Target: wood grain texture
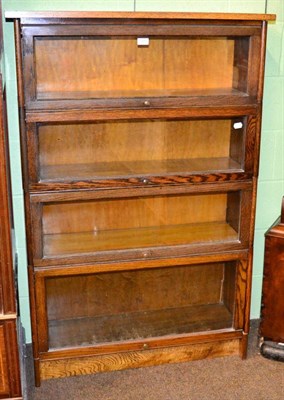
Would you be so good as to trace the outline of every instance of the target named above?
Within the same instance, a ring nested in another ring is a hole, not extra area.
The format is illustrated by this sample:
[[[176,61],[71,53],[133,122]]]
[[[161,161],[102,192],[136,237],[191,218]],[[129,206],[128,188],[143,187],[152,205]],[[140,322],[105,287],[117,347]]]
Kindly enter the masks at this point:
[[[239,163],[228,157],[215,157],[213,158],[198,158],[193,160],[171,159],[157,161],[157,160],[109,162],[100,162],[81,164],[71,164],[44,166],[41,169],[41,183],[56,182],[66,182],[87,181],[95,182],[96,179],[103,178],[106,180],[110,177],[113,179],[123,176],[139,176],[142,182],[143,176],[150,177],[154,174],[162,181],[162,177],[169,175],[173,176],[173,181],[178,176],[182,178],[183,174],[187,175],[190,170],[190,175],[200,175],[197,179],[201,180],[204,172],[211,175],[210,170],[219,172],[213,174],[216,178],[219,176],[221,180],[227,171],[234,171],[235,175],[242,170]],[[233,172],[229,176],[234,177]]]
[[[4,329],[4,325],[3,327],[1,323],[0,326],[0,396],[9,395],[10,389],[9,381],[8,376],[8,363],[6,351],[5,334]]]
[[[236,340],[218,341],[209,343],[195,344],[185,346],[164,348],[156,350],[151,350],[117,353],[107,355],[86,357],[82,358],[69,358],[58,360],[42,360],[40,364],[40,375],[42,380],[62,377],[96,373],[117,370],[122,370],[128,368],[137,368],[168,363],[185,362],[201,359],[226,356],[231,355],[239,355],[239,349],[240,339],[234,339]]]
[[[125,343],[130,340],[147,338],[151,340],[156,337],[222,329],[232,327],[233,313],[227,307],[226,297],[234,295],[234,280],[229,277],[225,270],[234,268],[234,263],[215,262],[210,264],[178,266],[167,268],[148,269],[128,271],[122,271],[118,273],[88,274],[72,276],[43,275],[37,282],[36,286],[38,306],[37,306],[40,352],[53,348],[86,346],[97,344],[100,348],[103,343],[121,341]],[[227,287],[225,296],[223,287]],[[231,294],[227,293],[230,287]]]
[[[256,175],[255,171],[258,171],[258,160],[259,148],[258,137],[260,133],[258,125],[258,119],[254,116],[250,115],[247,119],[246,128],[246,133],[244,147],[245,145],[245,162],[244,169],[253,173],[254,177]]]
[[[145,173],[151,173],[155,167],[159,167],[159,163],[151,165],[151,161],[160,161],[165,163],[163,170],[167,168],[167,161],[169,164],[168,169],[179,172],[174,163],[189,161],[193,163],[192,167],[183,167],[184,171],[199,172],[198,165],[201,171],[211,170],[210,165],[201,167],[202,163],[218,161],[223,161],[226,169],[226,160],[229,156],[230,142],[230,119],[206,120],[181,120],[174,121],[170,120],[114,121],[98,123],[53,124],[41,125],[37,128],[39,152],[39,163],[41,167],[50,166],[67,168],[68,165],[85,164],[91,164],[98,165],[98,174],[105,164],[106,172],[108,166],[116,163],[121,164],[121,168],[137,174],[139,170],[140,163]],[[242,137],[242,132],[238,131],[238,136]],[[204,150],[204,140],[208,144]],[[193,167],[195,159],[198,167]],[[78,146],[81,150],[78,155]],[[235,165],[236,170],[241,168]],[[96,169],[94,168],[94,177]]]
[[[210,181],[204,185],[193,184],[187,185],[182,185],[183,180],[180,181],[181,185],[159,185],[159,188],[142,183],[139,187],[128,187],[126,191],[123,187],[111,188],[98,186],[97,190],[55,190],[50,192],[33,192],[29,193],[31,204],[38,203],[62,202],[66,201],[68,202],[85,200],[106,199],[130,198],[144,196],[166,195],[207,194],[230,192],[239,190],[252,191],[253,185],[252,181],[248,179],[242,179],[238,180],[234,179],[230,181],[215,181],[213,176],[211,181]],[[170,179],[166,180],[166,182],[170,182]]]
[[[20,370],[17,343],[16,320],[8,320],[0,322],[0,397],[7,399],[22,398],[21,395]]]
[[[284,226],[283,222],[284,208],[283,209],[284,199],[283,197],[281,220],[278,219],[268,231],[265,236],[265,246],[264,269],[263,284],[262,301],[261,316],[260,333],[266,340],[270,340],[276,342],[284,342]]]
[[[188,196],[157,197],[111,200],[102,200],[95,202],[61,203],[54,203],[43,205],[42,222],[43,247],[42,251],[43,256],[50,257],[85,254],[100,251],[161,246],[189,245],[207,243],[238,240],[238,227],[229,220],[226,220],[226,210],[230,205],[230,198],[226,194],[210,195],[188,197]],[[236,216],[239,212],[240,202],[237,196],[237,203],[234,209]],[[41,254],[40,249],[36,253]]]
[[[30,190],[58,190],[67,188],[118,187],[154,185],[163,185],[210,182],[235,179],[242,180],[249,179],[250,175],[241,172],[244,156],[246,166],[251,162],[251,152],[243,153],[243,146],[244,134],[243,130],[230,129],[230,119],[223,120],[153,121],[144,120],[137,122],[115,121],[91,124],[56,124],[40,125],[37,134],[33,126],[29,128],[28,143],[30,177],[35,181],[40,178],[40,184],[32,183]],[[252,127],[249,131],[249,137],[255,137]],[[206,149],[201,145],[205,140],[208,144]],[[241,118],[232,120],[236,122],[244,120]],[[79,146],[81,150],[79,155],[77,150]],[[227,158],[230,150],[231,158]],[[156,175],[152,177],[154,170]]]
[[[38,332],[37,313],[37,309],[41,307],[42,302],[38,305],[36,301],[36,289],[35,284],[36,282],[33,269],[33,266],[29,265],[28,268],[29,290],[30,308],[31,315],[32,335],[32,341],[33,355],[34,365],[35,383],[36,387],[40,385],[39,362],[39,353]]]
[[[243,149],[244,131],[231,129],[230,118],[225,120],[151,121],[145,120],[128,122],[124,121],[118,122],[113,121],[100,123],[76,124],[57,124],[39,125],[37,134],[34,126],[29,127],[28,142],[29,160],[29,175],[32,181],[30,190],[59,190],[65,188],[118,187],[209,182],[238,179],[249,179],[250,176],[244,173],[242,168],[244,156]],[[239,122],[245,120],[241,118],[232,120]],[[202,145],[205,141],[209,144],[206,148]],[[236,138],[231,141],[230,137]],[[78,148],[82,149],[79,154]]]
[[[260,78],[262,73],[263,65],[261,65],[261,39],[260,35],[255,35],[251,37],[251,44],[249,50],[249,54],[248,54],[250,61],[248,64],[247,87],[247,91],[258,98],[257,99],[259,103],[261,98],[263,97],[258,94],[263,90],[259,84]]]
[[[195,106],[189,108],[184,105],[180,104],[178,108],[172,109],[166,106],[161,108],[161,98],[151,107],[141,109],[141,99],[136,108],[129,110],[124,98],[119,99],[119,109],[112,110],[112,109],[99,110],[94,108],[90,109],[90,105],[84,103],[84,100],[80,101],[82,110],[78,109],[69,110],[68,105],[61,101],[59,103],[56,110],[49,110],[48,103],[44,104],[44,110],[38,111],[33,111],[27,110],[26,115],[26,119],[28,123],[41,122],[79,122],[92,121],[96,122],[100,121],[117,120],[115,121],[130,119],[145,119],[170,118],[174,119],[187,118],[212,118],[216,117],[223,118],[238,117],[248,115],[257,115],[259,108],[249,96],[245,96],[237,97],[237,101],[232,103],[226,96],[213,96],[207,95],[205,96],[203,91],[203,96],[197,97],[193,97],[191,106]],[[64,109],[64,113],[60,108],[61,104]]]
[[[230,246],[234,250],[247,248],[249,239],[249,227],[247,220],[250,210],[251,190],[244,190],[241,197],[237,192],[212,194],[196,195],[192,196],[182,195],[178,196],[138,197],[92,200],[94,193],[90,192],[91,196],[89,201],[82,201],[82,193],[75,203],[75,198],[69,194],[55,203],[55,195],[47,195],[53,202],[44,202],[46,195],[41,195],[43,219],[40,215],[40,203],[35,202],[33,207],[34,229],[39,222],[37,237],[41,238],[43,233],[43,244],[39,240],[34,250],[34,262],[39,266],[79,262],[96,262],[109,260],[143,259],[161,257],[183,256],[187,254],[195,254],[198,248],[204,252],[221,251],[229,250]],[[237,216],[239,213],[243,222],[240,233]],[[182,216],[177,210],[177,204],[185,211]],[[83,198],[87,198],[87,193],[83,193]],[[43,250],[47,257],[40,259],[44,254]],[[126,214],[132,218],[124,218]]]
[[[162,338],[160,337],[141,340],[133,340],[124,342],[106,343],[99,346],[83,346],[79,348],[59,349],[41,353],[42,360],[53,360],[61,358],[69,358],[86,356],[101,355],[133,351],[138,351],[145,350],[145,343],[149,349],[157,349],[176,346],[177,347],[191,344],[210,343],[210,342],[231,340],[244,338],[241,330],[236,331],[231,328],[217,330],[205,332],[200,332],[182,335],[169,335]]]
[[[100,262],[92,263],[78,263],[75,265],[69,263],[65,263],[64,265],[55,264],[46,266],[35,267],[34,269],[35,279],[44,279],[48,277],[63,276],[74,276],[84,274],[91,274],[101,272],[106,272],[125,271],[143,269],[150,269],[160,267],[173,267],[183,265],[190,265],[217,262],[223,262],[239,260],[240,259],[247,260],[248,256],[248,249],[242,250],[235,250],[217,253],[213,252],[206,254],[202,253],[198,254],[193,254],[189,256],[180,257],[174,256],[169,258],[153,259],[148,258],[141,260],[124,260],[117,263],[113,262],[109,263]]]
[[[93,232],[94,236],[99,235],[100,231],[111,230],[136,229],[139,231],[140,228],[169,227],[178,225],[195,224],[222,222],[226,222],[226,209],[229,201],[227,193],[216,194],[188,195],[157,196],[109,199],[103,199],[95,201],[63,202],[43,204],[42,217],[42,231],[44,235],[62,233],[74,233]]]
[[[161,193],[163,188],[171,188],[173,192],[177,191],[190,192],[203,192],[206,187],[202,184],[207,184],[206,188],[210,189],[211,184],[218,184],[222,183],[229,184],[233,182],[238,183],[242,182],[249,184],[252,177],[252,173],[238,172],[198,173],[185,173],[177,175],[168,173],[169,168],[165,171],[165,175],[157,175],[151,176],[161,167],[163,163],[153,163],[151,165],[156,165],[156,169],[152,171],[152,175],[144,174],[137,176],[119,177],[101,178],[85,180],[87,174],[90,174],[90,169],[93,169],[93,164],[87,167],[83,164],[81,172],[78,171],[81,165],[76,165],[73,170],[75,180],[53,181],[43,180],[38,183],[31,183],[29,187],[30,192],[35,195],[34,199],[39,196],[41,192],[52,192],[55,194],[69,190],[69,191],[94,190],[99,198],[102,190],[116,190],[117,196],[121,194],[120,190],[142,189],[146,193],[151,193],[151,189],[160,188]],[[167,165],[179,165],[180,170],[182,165],[198,165],[198,161],[192,163],[170,162]],[[69,167],[63,167],[59,166],[56,173],[70,173]],[[50,174],[54,174],[54,168],[49,166],[44,173]],[[115,171],[122,173],[121,168],[121,164],[116,164]],[[224,160],[224,164],[232,166],[236,164],[229,161],[231,160]],[[212,168],[215,162],[220,166],[220,161],[214,160],[211,164]],[[85,179],[79,180],[77,176],[83,174]],[[201,164],[205,168],[205,162]],[[109,167],[104,164],[104,168]],[[110,197],[112,192],[109,191]],[[95,166],[96,170],[99,167]]]
[[[5,88],[2,79],[2,74],[0,74],[0,398],[6,398],[21,397],[20,373],[19,362],[18,345],[16,331],[16,320],[17,316],[16,301],[16,294],[14,278],[14,270],[15,256],[12,241],[13,218],[12,211],[12,202],[9,163],[8,133]],[[0,37],[2,41],[2,24],[0,24]]]
[[[9,152],[6,113],[6,109],[5,94],[2,89],[3,85],[2,76],[0,73],[0,86],[1,90],[0,97],[0,276],[1,280],[0,289],[0,314],[13,314],[16,312],[16,307],[14,289],[13,262],[12,241],[12,231],[13,223],[11,205],[11,189],[10,182],[9,159]]]
[[[150,38],[149,47],[137,46],[137,37],[121,38],[112,37],[103,38],[69,39],[53,39],[43,38],[34,41],[34,46],[36,69],[36,96],[38,100],[57,99],[90,98],[153,97],[158,97],[188,95],[187,92],[198,90],[219,90],[233,89],[233,66],[234,48],[236,39],[218,37],[217,39],[211,37],[201,39],[194,37],[183,39]],[[244,75],[238,74],[239,77],[246,79]],[[184,93],[175,92],[183,89]],[[218,68],[221,62],[223,69]],[[207,58],[210,51],[210,59]]]
[[[159,260],[158,265],[163,264],[165,259],[184,259],[182,258],[193,256],[201,252],[205,255],[215,253],[238,251],[237,252],[247,251],[247,243],[243,243],[238,240],[233,241],[213,242],[208,242],[203,244],[167,246],[152,247],[133,249],[101,251],[101,252],[70,255],[53,257],[35,258],[33,262],[36,268],[53,268],[65,266],[78,265],[85,263],[92,265],[105,263],[126,262],[124,261],[134,262]]]
[[[147,37],[168,39],[171,38],[196,36],[200,38],[213,37],[229,37],[233,36],[237,39],[248,36],[255,35],[260,35],[262,22],[251,23],[247,22],[233,26],[225,22],[211,22],[208,24],[200,22],[190,21],[185,22],[181,21],[175,21],[175,23],[167,23],[167,21],[156,21],[152,24],[141,20],[136,20],[134,24],[124,21],[120,24],[116,21],[111,19],[103,21],[93,21],[91,20],[83,22],[79,20],[75,21],[70,19],[62,21],[57,20],[55,24],[40,24],[40,21],[34,19],[33,26],[23,25],[22,30],[24,36],[33,36],[39,39],[42,36],[50,37],[75,38],[82,36],[82,38],[89,37],[96,38],[113,36],[113,38],[125,39],[131,37]],[[206,31],[203,27],[206,26]]]
[[[246,320],[245,316],[246,302],[247,281],[248,277],[247,276],[249,272],[248,269],[249,269],[248,260],[240,259],[237,265],[236,275],[235,292],[235,300],[234,323],[234,329],[244,329]]]
[[[225,267],[223,273],[223,282],[222,291],[220,297],[221,298],[224,305],[232,316],[236,315],[235,314],[235,308],[237,307],[236,302],[236,272],[237,268],[236,265],[239,264],[232,261],[227,263],[226,262]],[[232,325],[235,329],[236,328],[235,326],[232,320]]]
[[[215,304],[222,302],[222,290],[224,270],[227,264],[221,263],[207,264],[161,268],[120,272],[112,272],[88,275],[66,277],[55,277],[46,279],[46,287],[47,311],[50,321],[55,320],[77,319],[81,318],[132,313],[154,312],[166,309],[181,308],[189,306]],[[94,297],[94,292],[99,295]]]
[[[139,313],[133,313],[86,318],[67,320],[50,321],[49,328],[49,349],[51,350],[68,348],[73,347],[99,345],[102,343],[124,341],[153,338],[168,335],[181,335],[189,333],[221,329],[230,328],[232,325],[232,316],[224,306],[220,304],[212,305],[208,305],[189,307],[168,309]]]
[[[238,234],[229,224],[223,223],[206,223],[202,224],[163,227],[165,228],[154,227],[134,229],[107,230],[101,231],[96,234],[93,231],[80,233],[54,234],[44,235],[43,240],[43,257],[48,258],[78,256],[82,257],[87,254],[92,254],[95,256],[96,252],[115,250],[160,247],[158,246],[195,245],[201,245],[217,243],[232,242],[238,240]]]
[[[203,102],[212,91],[217,96],[223,93],[229,95],[233,93],[240,97],[250,95],[256,97],[256,85],[251,83],[258,76],[251,72],[258,72],[258,57],[251,57],[249,64],[252,68],[248,69],[248,46],[244,46],[243,41],[248,43],[249,37],[258,38],[260,34],[260,26],[253,30],[243,26],[207,26],[206,32],[203,25],[190,27],[173,24],[170,29],[168,25],[157,24],[154,28],[151,24],[144,26],[139,25],[136,20],[136,26],[124,24],[120,26],[116,24],[97,25],[94,31],[91,24],[80,26],[48,26],[44,36],[42,30],[47,27],[24,27],[23,32],[25,45],[23,50],[27,55],[25,64],[27,103],[29,108],[48,108],[48,104],[54,110],[60,107],[85,107],[89,104],[96,107],[147,106],[179,106],[183,104],[188,106],[202,95],[194,92],[201,89],[203,93]],[[136,36],[149,37],[151,44],[145,47],[136,45]],[[259,41],[250,41],[253,48],[250,53],[260,52]],[[73,53],[80,54],[80,65],[74,60],[70,63]],[[233,99],[230,95],[226,101],[229,105]],[[223,66],[221,70],[215,67],[221,62]],[[127,100],[122,105],[121,99]],[[58,99],[66,101],[58,103]],[[207,32],[208,38],[203,34]],[[197,57],[195,49],[199,52]],[[207,56],[209,50],[211,57]]]
[[[28,242],[36,383],[42,379],[203,358],[229,354],[246,354],[251,288],[251,266],[257,177],[266,30],[267,21],[275,19],[274,15],[175,13],[51,13],[11,13],[22,27],[17,32],[18,69],[21,101],[25,91],[25,109],[20,105]],[[136,37],[150,37],[149,47],[137,47]],[[243,125],[238,133],[234,131],[234,123],[242,121]],[[91,336],[95,330],[98,341],[94,344]],[[140,329],[136,337],[132,327]]]
[[[245,232],[248,238],[249,254],[248,260],[246,268],[247,269],[246,284],[245,292],[244,296],[244,311],[243,315],[244,321],[244,327],[243,332],[244,330],[245,335],[248,335],[250,328],[250,310],[251,302],[247,299],[251,299],[252,287],[252,279],[253,257],[253,246],[254,238],[255,216],[256,206],[257,184],[257,178],[253,176],[253,186],[251,196],[246,198],[246,212],[247,218],[250,218],[250,222],[247,231]],[[243,353],[245,357],[245,350]]]
[[[65,19],[66,18],[115,18],[122,19],[120,18],[135,19],[167,19],[171,20],[184,19],[216,20],[243,21],[263,21],[276,20],[276,14],[236,13],[191,13],[173,12],[169,13],[165,12],[94,12],[90,11],[86,12],[82,11],[66,11],[62,12],[58,11],[43,11],[45,12],[37,11],[5,11],[5,18],[61,18]]]
[[[264,79],[264,70],[266,53],[266,49],[267,31],[267,23],[262,22],[262,26],[261,39],[260,38],[261,44],[260,43],[261,48],[260,53],[259,72],[258,91],[258,101],[261,102],[263,97]]]
[[[121,119],[122,115],[127,118],[126,115],[133,116],[132,111],[136,109],[139,115],[143,117],[150,118],[157,116],[157,111],[162,116],[169,116],[170,112],[163,109],[168,109],[175,108],[175,112],[170,115],[179,115],[182,108],[185,116],[193,116],[197,113],[210,117],[214,116],[208,108],[214,104],[215,107],[227,105],[224,111],[224,116],[234,114],[239,114],[239,107],[256,107],[257,105],[255,96],[233,89],[213,90],[207,90],[197,90],[188,92],[186,96],[182,94],[168,97],[165,93],[156,93],[156,97],[149,97],[146,92],[144,97],[133,97],[109,98],[95,98],[64,100],[44,100],[36,101],[35,99],[27,100],[27,120],[32,122],[37,122],[43,119],[47,121],[78,121],[78,116],[81,121],[86,121],[94,119],[95,114],[109,116],[115,109],[117,112],[117,119]],[[200,107],[198,110],[193,107]]]

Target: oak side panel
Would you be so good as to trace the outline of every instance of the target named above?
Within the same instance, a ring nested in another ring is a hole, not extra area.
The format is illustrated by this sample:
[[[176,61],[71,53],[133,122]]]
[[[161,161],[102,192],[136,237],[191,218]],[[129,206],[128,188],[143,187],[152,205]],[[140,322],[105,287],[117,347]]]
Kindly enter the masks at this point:
[[[250,94],[257,97],[257,99],[260,99],[259,94],[259,80],[261,76],[261,56],[260,58],[261,52],[261,35],[253,35],[250,39],[250,45],[248,63],[248,76],[247,89]]]
[[[248,265],[248,261],[241,259],[237,264],[236,278],[235,295],[235,301],[234,324],[234,329],[243,329],[245,321],[245,304],[247,300],[246,292],[247,286]]]
[[[232,315],[235,315],[236,299],[235,300],[236,284],[236,273],[238,262],[237,263],[233,262],[230,262],[226,264],[225,263],[223,275],[224,277],[223,282],[223,286],[222,295],[224,304]],[[235,329],[234,321],[232,321],[232,325]]]
[[[246,171],[251,172],[253,175],[254,171],[254,167],[256,163],[257,165],[257,158],[254,156],[256,155],[258,150],[257,146],[258,144],[258,140],[257,135],[258,137],[257,124],[257,118],[254,116],[250,115],[247,119],[246,130],[246,134],[244,143],[245,159],[244,167]]]
[[[268,23],[267,21],[263,21],[262,24],[261,36],[260,41],[261,41],[260,60],[259,65],[260,67],[258,85],[258,95],[257,99],[261,104],[263,96],[264,80],[265,64],[266,50],[267,34]]]

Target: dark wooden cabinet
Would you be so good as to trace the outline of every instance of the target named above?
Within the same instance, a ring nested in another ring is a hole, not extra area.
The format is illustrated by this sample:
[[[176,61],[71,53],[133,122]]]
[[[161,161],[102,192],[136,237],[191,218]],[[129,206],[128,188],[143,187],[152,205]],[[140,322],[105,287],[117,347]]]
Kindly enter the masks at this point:
[[[249,322],[252,249],[259,149],[263,78],[267,21],[275,18],[271,15],[158,13],[93,13],[67,12],[25,13],[9,12],[6,17],[15,19],[22,144],[35,367],[37,382],[49,378],[235,354],[245,357]]]
[[[0,73],[0,399],[21,399],[21,389],[17,327],[16,292],[14,277],[14,261],[12,245],[12,228],[11,197],[9,171],[8,140],[7,132],[5,98],[3,91],[2,75]]]
[[[21,394],[21,382],[20,378],[19,355],[18,346],[17,331],[16,322],[14,318],[6,315],[3,319],[1,315],[0,328],[0,399],[22,399]]]
[[[261,347],[262,353],[266,357],[284,361],[284,196],[282,202],[282,211],[281,216],[266,233],[265,238],[265,248],[264,271],[260,330],[260,334],[262,337],[262,343]]]

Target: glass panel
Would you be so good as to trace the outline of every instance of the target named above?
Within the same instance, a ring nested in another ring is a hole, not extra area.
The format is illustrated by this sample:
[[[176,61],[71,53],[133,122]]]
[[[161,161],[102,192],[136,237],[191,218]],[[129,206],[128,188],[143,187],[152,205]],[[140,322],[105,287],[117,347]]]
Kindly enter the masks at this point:
[[[249,45],[249,37],[149,37],[149,44],[140,45],[136,37],[85,37],[55,38],[36,37],[35,41],[36,91],[37,99],[79,99],[154,96],[185,96],[197,94],[233,94],[239,91],[246,92]]]
[[[237,119],[167,120],[114,121],[95,123],[70,123],[42,124],[37,127],[38,136],[39,158],[39,180],[45,182],[101,179],[130,176],[189,174],[197,173],[241,171],[243,166],[244,153],[244,141],[246,126],[246,118],[241,117]]]
[[[69,347],[96,345],[103,343],[142,339],[168,335],[185,334],[193,332],[227,328],[232,327],[235,292],[235,282],[236,266],[235,262],[219,263],[145,270],[104,273],[90,275],[47,278],[46,283],[47,315],[48,323],[49,349],[55,349]]]
[[[102,251],[128,249],[162,246],[168,246],[235,241],[239,238],[240,196],[239,191],[230,193],[198,195],[161,196],[113,199],[90,201],[50,203],[44,203],[42,212],[43,238],[43,257],[56,257],[88,254]]]

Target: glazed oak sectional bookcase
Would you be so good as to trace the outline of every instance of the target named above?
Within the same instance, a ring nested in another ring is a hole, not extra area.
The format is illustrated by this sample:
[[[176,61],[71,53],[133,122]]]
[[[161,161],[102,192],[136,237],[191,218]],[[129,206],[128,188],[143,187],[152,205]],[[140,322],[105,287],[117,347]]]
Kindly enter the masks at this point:
[[[258,166],[267,21],[274,19],[274,15],[169,13],[11,12],[5,16],[15,20],[20,118],[27,230],[29,273],[36,382],[50,378],[236,354],[245,357],[249,327],[252,249]]]

